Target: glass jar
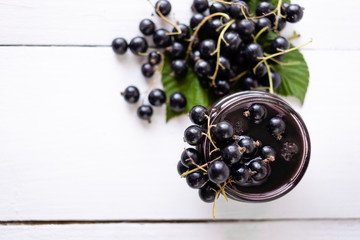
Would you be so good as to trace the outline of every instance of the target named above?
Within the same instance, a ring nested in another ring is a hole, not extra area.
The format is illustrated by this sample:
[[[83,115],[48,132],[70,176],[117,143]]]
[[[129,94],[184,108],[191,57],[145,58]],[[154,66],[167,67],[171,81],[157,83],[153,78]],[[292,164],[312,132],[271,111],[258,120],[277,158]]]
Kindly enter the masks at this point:
[[[225,190],[228,197],[238,201],[257,202],[271,201],[284,195],[294,188],[303,176],[309,163],[310,155],[310,140],[308,131],[302,119],[296,111],[286,102],[276,95],[258,91],[246,91],[233,94],[223,98],[212,106],[210,110],[210,125],[213,125],[220,121],[227,121],[231,123],[237,135],[249,135],[249,128],[253,134],[252,139],[263,141],[263,145],[275,142],[276,146],[272,146],[276,151],[276,160],[271,163],[271,174],[266,182],[259,186],[241,186],[234,183],[226,185]],[[250,121],[243,114],[250,105],[256,103],[266,106],[268,113],[264,124],[261,126]],[[286,130],[282,139],[277,141],[266,128],[266,123],[272,116],[278,116],[282,117],[286,124]],[[210,162],[210,144],[207,138],[200,147],[203,155],[206,161]],[[297,151],[290,160],[286,156],[289,146],[296,147]]]

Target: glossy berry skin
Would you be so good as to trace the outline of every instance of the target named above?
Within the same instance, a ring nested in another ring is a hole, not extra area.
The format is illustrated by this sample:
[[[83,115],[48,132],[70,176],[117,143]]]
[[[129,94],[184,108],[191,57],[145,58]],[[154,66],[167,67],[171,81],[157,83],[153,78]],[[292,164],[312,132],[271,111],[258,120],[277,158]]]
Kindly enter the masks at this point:
[[[148,58],[148,62],[152,65],[156,65],[160,63],[161,61],[161,56],[157,51],[153,51],[149,53]]]
[[[211,4],[209,9],[210,13],[211,14],[215,13],[220,12],[226,13],[227,11],[227,10],[226,6],[222,3],[218,2],[213,2],[215,3]]]
[[[269,18],[263,17],[264,18],[259,18],[255,25],[255,29],[257,33],[258,32],[264,28],[265,27],[268,29],[263,32],[264,33],[268,33],[272,26],[272,23]]]
[[[216,96],[221,97],[226,95],[230,93],[230,89],[231,87],[229,82],[225,80],[216,80],[215,82],[216,88],[215,86],[214,92]]]
[[[210,39],[206,39],[201,42],[199,47],[200,55],[202,59],[207,60],[213,57],[211,54],[216,50],[216,44],[214,40]]]
[[[199,196],[201,200],[207,203],[211,203],[214,202],[216,195],[216,191],[218,188],[214,183],[213,185],[210,181],[203,186],[203,187],[199,189]]]
[[[295,23],[301,20],[303,16],[303,11],[301,7],[297,4],[290,4],[286,9],[286,20],[291,23]]]
[[[171,9],[171,5],[169,1],[165,0],[160,0],[156,2],[155,6],[155,10],[157,10],[159,8],[160,13],[164,16],[166,16],[170,13]],[[159,15],[157,12],[156,13]]]
[[[147,36],[152,35],[155,31],[155,27],[156,29],[154,22],[149,19],[144,19],[140,22],[139,27],[139,31],[140,29],[141,33]]]
[[[206,107],[199,105],[195,105],[189,112],[189,117],[191,121],[195,124],[199,125],[203,125],[203,124],[207,123],[208,118],[207,120],[206,116],[209,116],[209,113]]]
[[[134,86],[128,86],[124,91],[122,94],[123,95],[126,102],[131,103],[135,103],[139,100],[140,96],[140,94],[138,88]]]
[[[203,19],[204,19],[204,15],[200,13],[197,13],[193,15],[190,20],[190,27],[193,29],[198,26]]]
[[[221,121],[216,124],[216,126],[211,129],[212,134],[217,142],[223,143],[227,142],[231,139],[234,134],[234,130],[233,126],[229,123],[225,121]]]
[[[178,60],[173,60],[171,63],[171,68],[176,77],[180,77],[181,78],[185,77],[188,71],[188,67],[185,61],[180,59],[176,59]]]
[[[166,94],[163,90],[159,89],[155,89],[151,91],[148,96],[148,99],[151,105],[156,106],[160,106],[166,102]]]
[[[269,120],[269,127],[272,134],[276,136],[284,133],[286,128],[286,125],[282,118],[278,117],[274,117]]]
[[[252,176],[252,180],[253,179],[256,181],[262,181],[266,179],[270,174],[270,168],[268,164],[262,164],[261,161],[254,161],[250,164],[250,168],[252,171],[256,171],[255,175]]]
[[[201,59],[200,56],[200,52],[197,50],[196,50],[192,52],[189,57],[189,61],[192,67],[193,66],[194,66],[197,61]]]
[[[219,184],[223,183],[229,178],[230,174],[230,170],[226,163],[220,160],[218,160],[211,163],[208,168],[208,177],[212,183]]]
[[[194,167],[195,166],[194,163],[198,165],[201,164],[202,160],[199,153],[196,149],[192,148],[188,148],[182,152],[181,156],[181,160],[180,160],[182,164],[188,168]]]
[[[250,43],[250,44],[246,46],[245,51],[245,55],[248,61],[249,61],[254,64],[260,61],[259,57],[260,58],[263,57],[263,51],[262,46],[256,43]]]
[[[231,64],[228,58],[224,57],[225,56],[220,56],[219,59],[219,63],[220,65],[218,71],[218,76],[221,77],[227,78],[229,74],[229,72],[231,68]]]
[[[164,29],[157,29],[153,35],[153,40],[154,44],[158,47],[163,48],[167,47],[171,45],[171,36],[167,35],[168,31]]]
[[[289,49],[290,45],[289,41],[285,38],[281,36],[279,36],[275,38],[271,41],[270,48],[272,53],[276,53],[280,51]],[[280,55],[275,57],[278,61],[282,61],[284,56],[285,55]],[[282,49],[281,50],[277,50],[280,49]]]
[[[255,153],[256,149],[256,145],[255,141],[251,138],[242,138],[238,143],[240,147],[246,148],[245,152],[243,153],[244,157],[249,157],[253,155]]]
[[[278,17],[273,15],[268,17],[271,21],[272,19],[272,26],[276,25],[275,24],[275,22],[277,18],[279,19],[278,22],[277,30],[280,31],[284,29],[286,25],[286,19],[281,17]]]
[[[281,9],[281,13],[284,15],[286,15],[286,9],[292,4],[284,2],[282,5]]]
[[[147,120],[149,121],[153,113],[153,110],[151,106],[149,105],[142,105],[138,107],[137,112],[138,117],[143,120]]]
[[[273,85],[273,89],[276,90],[278,89],[281,84],[282,80],[280,74],[276,71],[272,71],[270,72],[272,79]],[[269,78],[267,73],[263,78],[260,79],[260,82],[262,86],[266,86],[269,87]]]
[[[244,77],[240,80],[240,88],[243,90],[250,90],[254,88],[257,88],[258,86],[258,81],[251,76],[248,75]]]
[[[203,129],[197,125],[191,125],[193,126],[189,126],[184,132],[184,138],[186,142],[190,145],[195,146],[200,144],[204,142],[205,136],[201,133],[203,133]]]
[[[250,20],[242,19],[237,25],[240,36],[250,36],[253,32],[254,34],[255,28],[255,24],[254,22]]]
[[[250,114],[249,117],[254,123],[258,124],[262,122],[266,117],[267,115],[267,111],[265,107],[263,105],[259,104],[252,104],[249,108],[248,110]]]
[[[232,169],[232,174],[231,174],[235,182],[235,183],[242,184],[247,183],[250,177],[249,169],[248,169],[244,167],[240,167],[233,170]]]
[[[211,75],[211,66],[209,62],[204,60],[199,60],[195,63],[194,70],[195,74],[200,78],[206,78]]]
[[[233,1],[233,4],[231,4],[229,10],[229,15],[233,18],[238,19],[242,19],[244,18],[243,11],[246,15],[248,12],[248,5],[243,1]],[[244,7],[243,8],[243,9],[240,8]]]
[[[222,47],[230,54],[234,52],[238,51],[240,45],[242,40],[241,39],[238,33],[233,31],[229,31],[224,34],[224,38],[228,45],[224,44],[223,45]]]
[[[184,58],[186,53],[186,49],[182,43],[177,42],[173,42],[172,45],[165,49],[169,51],[169,54],[172,59],[179,59]]]
[[[178,173],[180,176],[188,170],[188,169],[187,167],[183,165],[181,161],[179,161],[177,165],[177,169]]]
[[[237,143],[232,143],[222,148],[221,151],[222,158],[225,163],[229,165],[235,164],[235,163],[239,162],[242,156],[242,153],[240,152],[240,148]]]
[[[262,64],[259,64],[254,73],[253,73],[255,78],[258,79],[264,77],[267,73],[267,69],[265,64],[264,63],[260,63]]]
[[[201,13],[208,9],[209,6],[208,1],[209,0],[194,0],[193,2],[193,6],[197,12]]]
[[[207,175],[203,175],[205,174],[201,171],[198,171],[191,173],[186,176],[186,181],[188,185],[192,188],[196,189],[200,189],[202,187],[207,183],[209,179],[208,179]]]
[[[152,65],[149,63],[144,63],[141,68],[141,71],[143,75],[144,76],[148,78],[153,76],[154,72],[153,65]]]
[[[261,148],[261,155],[264,159],[268,158],[272,158],[275,159],[276,153],[276,151],[270,146],[265,146]]]
[[[182,112],[185,108],[187,104],[187,102],[186,98],[182,93],[178,92],[173,92],[175,93],[171,94],[169,101],[169,106],[172,111],[177,112]]]
[[[115,53],[121,55],[126,53],[128,46],[127,41],[123,38],[115,38],[112,42],[112,48]]]
[[[209,19],[207,23],[206,24],[206,30],[209,35],[214,38],[216,38],[218,37],[220,33],[220,32],[216,30],[221,27],[222,23],[222,22],[219,17],[216,17]]]
[[[256,15],[259,16],[265,15],[270,12],[274,10],[274,5],[272,3],[263,1],[264,2],[261,2],[257,5],[256,10]]]
[[[184,24],[178,24],[179,29],[181,30],[181,34],[179,34],[173,35],[174,40],[178,42],[184,42],[189,39],[190,39],[190,30],[188,26]],[[177,31],[174,27],[172,31],[173,32],[177,32]]]
[[[139,53],[144,53],[146,52],[148,48],[148,44],[146,39],[142,37],[134,37],[130,42],[129,47],[132,53],[136,55],[139,55]]]

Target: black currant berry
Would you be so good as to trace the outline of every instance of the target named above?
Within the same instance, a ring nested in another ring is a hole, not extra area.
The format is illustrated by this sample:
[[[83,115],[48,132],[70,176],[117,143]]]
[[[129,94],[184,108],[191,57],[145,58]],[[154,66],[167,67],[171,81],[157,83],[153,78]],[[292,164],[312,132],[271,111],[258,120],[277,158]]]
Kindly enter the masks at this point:
[[[151,91],[148,96],[148,99],[151,105],[156,106],[160,106],[165,103],[166,99],[166,95],[164,91],[160,89],[155,89]]]
[[[212,183],[219,184],[223,183],[229,178],[230,174],[230,170],[226,163],[220,160],[218,160],[209,164],[208,171],[208,177]]]
[[[192,67],[193,66],[194,66],[197,61],[200,60],[200,52],[197,50],[196,50],[192,52],[189,57],[189,61]]]
[[[148,44],[146,39],[142,37],[134,37],[130,42],[129,47],[132,53],[136,55],[140,55],[140,53],[144,53],[146,52],[148,48]]]
[[[158,47],[163,48],[167,47],[171,45],[171,37],[166,33],[170,33],[167,30],[163,29],[157,29],[153,35],[153,40],[154,44]]]
[[[149,121],[153,113],[153,110],[151,106],[149,105],[142,105],[138,107],[137,112],[138,117],[143,120],[147,120]]]
[[[160,56],[159,52],[155,51],[153,51],[149,53],[148,57],[148,61],[150,64],[155,65],[159,64],[161,61],[161,54]]]
[[[241,77],[240,84],[240,88],[243,90],[250,90],[258,87],[258,81],[251,76],[249,75],[247,75],[242,78]]]
[[[256,79],[258,79],[264,77],[267,73],[267,68],[265,64],[264,63],[260,63],[262,64],[259,64],[255,71],[256,72],[253,72],[254,75]]]
[[[123,38],[115,38],[112,42],[112,47],[113,51],[117,54],[120,54],[121,55],[126,53],[128,46],[127,41]]]
[[[282,4],[281,10],[281,14],[286,15],[286,10],[290,5],[291,4],[286,2]]]
[[[190,30],[188,26],[184,24],[178,24],[179,29],[181,30],[181,34],[179,34],[173,35],[174,40],[178,42],[184,42],[190,38]],[[172,32],[177,32],[176,28],[173,28]]]
[[[186,98],[182,93],[178,92],[173,92],[175,93],[171,94],[169,101],[169,106],[172,111],[177,112],[182,112],[185,108],[187,104],[187,102]]]
[[[197,13],[193,15],[190,20],[190,27],[193,29],[199,25],[202,21],[204,19],[204,15],[200,13]]]
[[[135,103],[139,100],[140,96],[140,94],[138,88],[134,86],[128,86],[121,95],[123,95],[126,102],[131,103]]]
[[[245,55],[248,60],[249,61],[254,64],[255,63],[259,62],[263,56],[263,48],[257,43],[250,43],[250,44],[246,46],[245,51]]]
[[[186,50],[185,46],[181,43],[177,42],[173,42],[172,45],[166,48],[169,52],[170,57],[173,59],[180,59],[184,58],[186,53]]]
[[[217,142],[224,143],[232,139],[232,137],[234,134],[234,130],[233,126],[229,123],[225,121],[221,121],[216,124],[216,126],[211,129],[212,134]]]
[[[204,142],[205,137],[203,134],[203,129],[197,125],[191,125],[193,126],[189,126],[184,132],[184,140],[190,145],[195,146],[200,144]]]
[[[193,7],[194,7],[196,11],[201,13],[208,9],[209,6],[208,1],[209,0],[194,0],[193,3]]]
[[[202,78],[208,78],[211,74],[211,66],[209,62],[204,60],[201,60],[201,59],[196,62],[194,67],[194,71],[197,76],[197,77]]]
[[[156,2],[155,7],[156,11],[158,8],[160,12],[163,16],[167,16],[170,13],[171,9],[171,5],[169,1],[165,0],[160,0]]]
[[[230,93],[230,87],[231,89],[230,83],[226,80],[216,80],[215,82],[216,88],[215,86],[214,92],[217,97],[221,97],[226,95]]]
[[[204,39],[200,44],[199,49],[201,58],[206,60],[211,58],[213,57],[212,53],[214,53],[216,49],[216,44],[214,40],[212,39]]]
[[[196,149],[192,148],[188,148],[184,150],[181,155],[181,160],[180,160],[182,164],[188,168],[189,168],[193,167],[202,163],[202,160],[199,153]],[[195,164],[197,165],[194,165]]]
[[[154,70],[153,65],[152,65],[149,63],[144,63],[141,68],[141,71],[143,75],[144,76],[148,78],[153,76],[154,72]]]
[[[303,16],[303,9],[297,4],[290,4],[286,9],[286,20],[291,23],[295,23],[301,20]]]
[[[241,43],[241,39],[238,33],[233,31],[229,31],[224,34],[224,38],[226,42],[229,45],[223,44],[223,48],[227,50],[225,51],[229,54],[236,52],[237,52]]]
[[[256,10],[256,15],[259,16],[265,15],[269,13],[274,10],[274,7],[272,3],[263,1],[264,2],[261,2],[257,5]]]
[[[220,34],[219,31],[217,31],[222,25],[223,24],[219,17],[214,17],[216,18],[209,19],[206,25],[206,30],[209,35],[214,38],[217,38],[219,35]]]
[[[199,196],[201,200],[205,202],[210,203],[214,202],[216,195],[216,191],[218,190],[218,186],[210,182],[208,182],[203,187],[199,189]]]
[[[209,116],[209,113],[206,107],[200,105],[196,105],[190,110],[189,115],[190,120],[195,124],[200,125],[202,125],[206,123],[208,119],[207,118],[206,116]]]
[[[250,165],[250,168],[251,170],[256,172],[251,178],[255,180],[256,181],[262,181],[264,180],[270,175],[271,171],[269,164],[263,164],[261,160],[259,161],[252,161]]]
[[[255,23],[253,21],[245,19],[242,19],[238,24],[237,26],[240,36],[250,36],[253,32],[254,34],[255,28]]]
[[[210,13],[211,14],[215,13],[220,12],[226,13],[227,11],[227,10],[226,6],[222,3],[218,2],[213,2],[215,3],[212,3],[209,9]]]
[[[267,115],[267,111],[265,107],[263,105],[259,104],[253,104],[249,107],[248,111],[244,112],[244,115],[249,117],[255,124],[259,124],[260,123],[265,119]]]
[[[271,71],[270,73],[272,80],[273,86],[273,90],[277,90],[281,84],[282,81],[281,76],[277,71]],[[264,86],[268,87],[270,86],[269,82],[269,78],[267,73],[264,77],[259,80],[259,81],[263,87]]]
[[[265,33],[269,32],[270,28],[271,30],[272,25],[271,21],[269,21],[271,20],[265,17],[262,18],[258,19],[258,21],[256,23],[255,28],[256,32],[258,32],[264,28],[265,27],[268,29],[263,32]]]
[[[245,152],[243,153],[244,157],[248,157],[247,158],[253,155],[255,152],[257,148],[257,145],[255,141],[251,138],[242,138],[238,143],[239,146],[245,149]]]
[[[269,127],[271,132],[274,136],[278,137],[285,132],[286,126],[286,125],[282,118],[278,117],[274,117],[269,120]]]
[[[271,41],[270,48],[272,53],[282,52],[280,51],[285,50],[289,49],[290,45],[289,41],[285,38],[281,36],[279,36],[275,38]],[[284,54],[277,56],[274,58],[278,60],[278,61],[282,61],[284,56]]]
[[[236,163],[239,162],[242,156],[241,150],[238,144],[237,143],[233,143],[226,146],[221,149],[221,155],[223,160],[226,164],[231,165]]]
[[[186,63],[186,61],[179,59],[175,60],[174,59],[171,63],[171,69],[173,73],[174,73],[176,77],[178,77],[182,78],[186,76],[188,71],[188,67]]]
[[[218,76],[221,77],[228,78],[229,73],[231,69],[231,64],[228,58],[224,57],[225,56],[220,56],[219,59],[219,63],[220,65],[218,71]]]
[[[191,173],[186,176],[186,181],[188,185],[192,188],[196,189],[200,189],[202,187],[207,183],[209,179],[208,179],[207,175],[206,175],[201,171],[197,171],[192,173]]]
[[[188,170],[188,169],[187,167],[183,165],[181,161],[179,161],[177,165],[177,169],[178,173],[180,176]]]
[[[277,31],[280,31],[284,29],[286,25],[286,19],[280,16],[275,16],[273,14],[271,18],[273,19],[272,25],[274,26],[275,24],[276,19],[278,19]]]
[[[154,22],[149,19],[144,19],[140,22],[139,26],[139,30],[142,31],[140,32],[147,36],[152,35],[154,32],[156,27],[155,26]]]
[[[229,14],[232,18],[239,19],[243,19],[244,17],[244,13],[248,15],[248,5],[243,1],[233,1],[233,2],[230,6],[229,10]]]
[[[263,146],[261,149],[261,156],[265,159],[269,159],[273,161],[275,160],[276,152],[271,146]]]
[[[236,183],[241,184],[247,183],[249,180],[250,176],[249,169],[244,167],[239,167],[234,170],[232,170],[231,174]]]

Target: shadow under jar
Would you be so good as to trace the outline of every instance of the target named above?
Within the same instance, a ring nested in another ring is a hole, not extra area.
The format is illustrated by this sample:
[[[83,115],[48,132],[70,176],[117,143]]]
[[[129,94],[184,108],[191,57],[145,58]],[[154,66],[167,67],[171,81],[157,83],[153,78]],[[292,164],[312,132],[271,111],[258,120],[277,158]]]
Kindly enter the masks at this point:
[[[265,182],[257,185],[255,184],[242,185],[237,183],[227,184],[225,190],[227,196],[237,201],[258,202],[270,201],[278,198],[284,195],[294,188],[304,175],[310,159],[310,138],[306,127],[300,116],[290,107],[288,103],[275,95],[258,91],[248,91],[232,94],[222,99],[213,105],[210,110],[210,125],[214,125],[221,121],[226,121],[232,124],[236,135],[245,135],[249,136],[255,140],[260,140],[263,146],[270,146],[274,148],[276,152],[275,162],[271,162],[271,173]],[[264,106],[267,112],[266,117],[260,124],[250,120],[244,114],[252,104],[260,104]],[[286,125],[286,129],[280,140],[270,133],[268,122],[273,117],[281,117],[284,121]],[[207,138],[200,147],[206,162],[210,161],[209,153],[212,149],[209,141]],[[287,152],[290,147],[296,148],[296,153],[293,153],[289,159]],[[245,162],[250,160],[241,160]]]

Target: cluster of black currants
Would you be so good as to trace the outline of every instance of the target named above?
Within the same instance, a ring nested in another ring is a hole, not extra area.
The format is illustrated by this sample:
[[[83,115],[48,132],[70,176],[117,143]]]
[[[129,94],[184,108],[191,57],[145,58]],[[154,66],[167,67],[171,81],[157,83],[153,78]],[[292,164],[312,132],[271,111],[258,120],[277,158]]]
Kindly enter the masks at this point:
[[[173,70],[177,76],[185,76],[187,72],[187,68],[185,69],[182,62],[177,60],[182,57],[185,52],[185,47],[183,43],[190,38],[190,29],[184,24],[180,24],[175,26],[172,34],[164,28],[156,29],[155,23],[149,19],[143,19],[139,25],[140,32],[145,36],[152,36],[156,48],[165,48],[174,60],[171,65]],[[129,44],[127,42],[124,38],[115,38],[112,43],[112,48],[114,52],[121,55],[126,53],[128,47],[135,56],[147,57],[147,61],[141,67],[141,71],[144,77],[148,78],[153,77],[154,73],[157,71],[161,72],[164,62],[164,54],[160,51],[152,51],[147,54],[148,46],[148,42],[145,37],[137,36],[131,40]],[[148,96],[148,100],[150,104],[143,104],[138,107],[137,113],[140,119],[151,121],[149,120],[153,114],[153,110],[152,106],[161,106],[167,101],[165,91],[158,89],[152,89]],[[168,99],[169,106],[172,111],[181,112],[185,109],[187,102],[186,97],[180,92],[174,92]],[[155,7],[156,12],[160,17],[166,21],[168,21],[165,17],[171,12],[171,4],[166,0],[160,0],[156,2]],[[126,101],[130,103],[137,103],[140,97],[140,93],[137,87],[133,86],[129,86],[122,93]]]
[[[184,140],[189,144],[197,148],[188,148],[184,150],[178,163],[177,168],[178,172],[182,177],[186,177],[186,181],[191,188],[199,189],[199,195],[202,200],[206,202],[214,202],[218,195],[222,192],[226,198],[224,189],[227,184],[236,184],[242,187],[255,187],[264,184],[268,179],[271,174],[271,163],[275,161],[276,153],[275,149],[271,146],[262,144],[261,139],[254,140],[251,136],[241,135],[237,135],[232,125],[226,121],[222,121],[210,126],[210,117],[211,113],[203,106],[194,106],[189,113],[189,118],[194,124],[187,128],[184,133]],[[261,104],[254,103],[245,110],[243,114],[248,120],[256,124],[262,123],[267,117],[267,108]],[[275,116],[268,120],[267,126],[270,134],[274,137],[275,141],[280,140],[285,131],[286,125],[281,117]],[[207,153],[203,154],[205,148]]]
[[[294,23],[299,21],[303,16],[303,10],[299,5],[295,4],[284,3],[275,8],[273,4],[267,1],[259,2],[256,8],[256,16],[249,16],[247,1],[215,1],[210,4],[207,0],[194,0],[193,7],[197,12],[192,17],[190,21],[191,28],[195,29],[190,46],[191,51],[189,59],[189,63],[193,68],[199,80],[204,87],[212,87],[216,96],[221,97],[228,94],[232,90],[248,90],[263,87],[263,89],[271,88],[270,92],[276,90],[280,85],[282,80],[280,74],[274,70],[270,70],[266,61],[260,61],[265,57],[278,53],[282,53],[270,59],[269,64],[273,63],[280,64],[284,56],[283,52],[289,49],[290,45],[288,40],[282,36],[278,36],[270,42],[264,42],[260,44],[258,41],[261,34],[265,34],[271,30],[278,32],[284,28],[287,22]]]

